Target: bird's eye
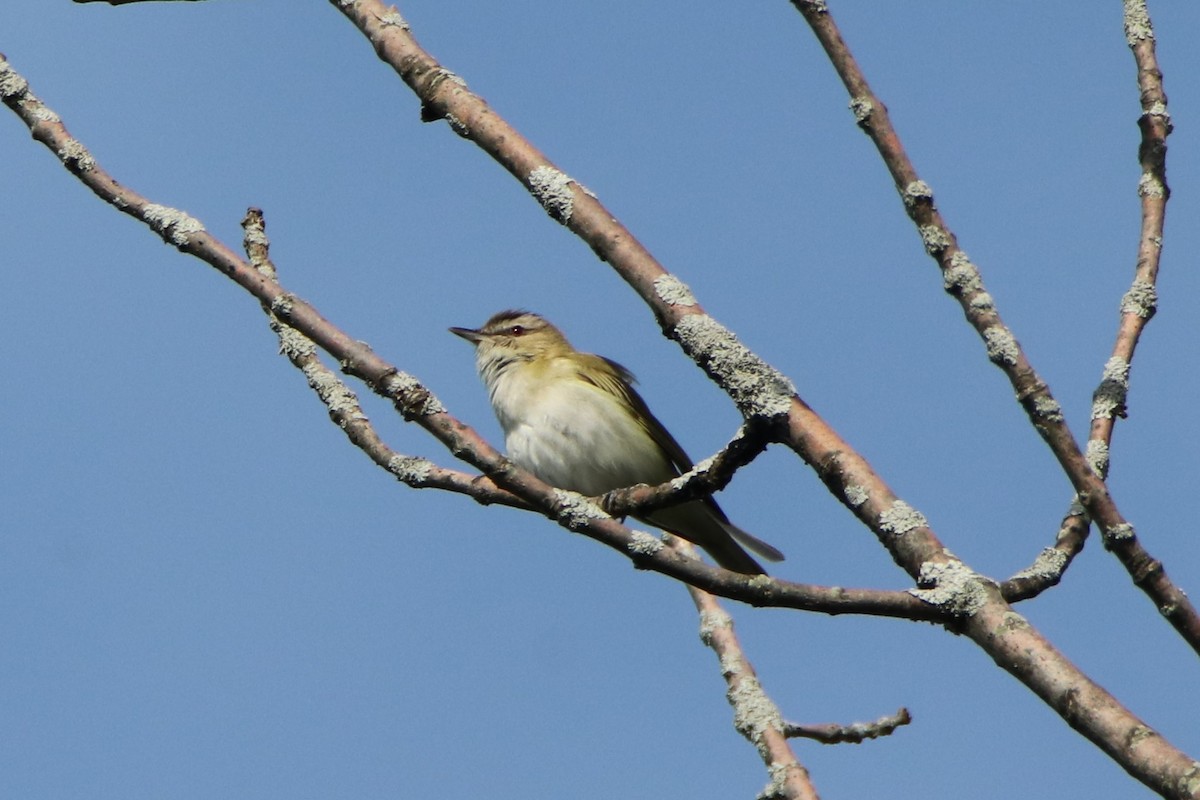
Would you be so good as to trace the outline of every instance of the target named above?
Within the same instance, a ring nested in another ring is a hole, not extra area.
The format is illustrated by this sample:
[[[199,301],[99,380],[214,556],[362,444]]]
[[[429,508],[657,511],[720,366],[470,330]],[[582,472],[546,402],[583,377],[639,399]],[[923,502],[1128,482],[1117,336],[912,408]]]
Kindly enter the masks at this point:
[[[523,326],[519,325],[515,325],[509,328],[509,333],[514,336],[520,336],[524,334],[526,330]]]

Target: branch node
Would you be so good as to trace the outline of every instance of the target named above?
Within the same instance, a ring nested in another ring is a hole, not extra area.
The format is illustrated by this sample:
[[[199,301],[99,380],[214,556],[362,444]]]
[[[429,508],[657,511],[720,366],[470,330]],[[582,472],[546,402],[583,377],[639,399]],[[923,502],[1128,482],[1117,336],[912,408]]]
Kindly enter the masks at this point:
[[[997,583],[975,572],[960,561],[954,559],[946,562],[925,561],[921,567],[918,579],[918,588],[908,589],[913,596],[957,618],[969,617],[988,604]]]

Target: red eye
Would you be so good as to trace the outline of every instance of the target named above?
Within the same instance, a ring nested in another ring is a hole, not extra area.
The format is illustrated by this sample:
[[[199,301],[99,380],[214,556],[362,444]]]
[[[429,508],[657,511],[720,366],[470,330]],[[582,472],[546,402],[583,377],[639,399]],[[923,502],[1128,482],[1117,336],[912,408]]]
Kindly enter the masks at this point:
[[[514,336],[522,336],[525,332],[525,328],[520,325],[514,325],[509,329],[509,333]]]

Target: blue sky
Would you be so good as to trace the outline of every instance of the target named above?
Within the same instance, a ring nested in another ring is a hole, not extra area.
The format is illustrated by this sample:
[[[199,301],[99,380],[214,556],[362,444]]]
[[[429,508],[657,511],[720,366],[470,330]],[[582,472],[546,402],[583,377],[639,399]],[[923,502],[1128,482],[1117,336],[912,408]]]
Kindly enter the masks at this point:
[[[756,754],[733,730],[719,672],[682,588],[536,516],[398,485],[350,447],[278,349],[257,304],[233,284],[94,198],[6,111],[0,120],[0,321],[5,373],[0,485],[0,796],[30,798],[752,797],[767,780]],[[872,146],[854,126],[843,88],[791,4],[425,2],[399,4],[421,43],[610,208],[713,313],[781,371],[967,563],[1000,579],[1027,565],[1052,538],[1071,491],[925,255]],[[556,321],[579,347],[616,358],[640,376],[644,397],[695,458],[717,450],[739,423],[734,406],[659,332],[646,308],[588,248],[548,218],[509,175],[442,124],[420,124],[417,101],[329,3],[274,0],[109,6],[10,0],[0,7],[0,49],[115,178],[160,203],[185,209],[236,249],[246,207],[263,207],[282,283],[435,391],[452,412],[501,443],[468,347],[445,328],[479,323],[500,307],[531,307]],[[960,242],[980,267],[998,306],[1081,436],[1132,272],[1138,232],[1137,89],[1119,5],[929,3],[832,3],[838,22]],[[891,738],[858,746],[795,745],[823,796],[1134,798],[1151,796],[970,643],[926,624],[729,607],[765,687],[790,720],[851,722],[910,708],[915,723]],[[1197,193],[1200,180],[1200,6],[1151,3],[1174,125],[1167,170],[1172,187],[1158,309],[1134,361],[1129,417],[1117,427],[1110,487],[1147,546],[1185,589],[1200,590],[1200,557],[1190,505],[1196,487]],[[1094,539],[1056,590],[1019,608],[1074,661],[1181,749],[1200,756],[1195,657]],[[775,449],[746,469],[720,499],[733,520],[790,554],[776,575],[809,583],[906,588],[909,579],[796,458]],[[368,413],[395,449],[452,464],[452,456],[363,391]]]

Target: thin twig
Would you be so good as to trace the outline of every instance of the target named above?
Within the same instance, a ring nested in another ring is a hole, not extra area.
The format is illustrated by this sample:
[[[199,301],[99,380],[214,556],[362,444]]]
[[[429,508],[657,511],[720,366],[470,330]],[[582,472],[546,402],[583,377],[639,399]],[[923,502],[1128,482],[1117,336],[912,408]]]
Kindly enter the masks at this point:
[[[882,717],[870,723],[853,723],[846,725],[835,723],[813,724],[785,723],[784,734],[791,738],[808,738],[824,744],[861,743],[868,739],[873,739],[891,735],[899,727],[910,724],[912,720],[909,711],[902,707],[895,714]]]
[[[102,2],[114,6],[139,3],[162,2],[202,2],[205,0],[72,0],[76,3],[81,4]]]
[[[1118,331],[1110,356],[1103,369],[1101,380],[1093,394],[1092,416],[1086,454],[1091,467],[1102,479],[1107,479],[1110,461],[1109,456],[1116,419],[1126,417],[1131,363],[1142,333],[1156,310],[1158,274],[1162,251],[1166,206],[1170,193],[1166,178],[1166,140],[1172,128],[1156,52],[1153,30],[1144,0],[1124,0],[1124,23],[1126,38],[1137,68],[1141,113],[1137,122],[1142,133],[1137,156],[1142,170],[1138,185],[1141,208],[1141,225],[1133,281],[1120,303]],[[1065,518],[1053,548],[1043,552],[1036,563],[1001,585],[1009,601],[1031,597],[1058,582],[1073,558],[1082,550],[1088,531],[1088,518],[1076,503]],[[1132,575],[1143,575],[1148,582],[1167,581],[1159,565],[1143,548],[1137,537],[1105,537],[1105,547],[1115,553]],[[1147,590],[1167,615],[1186,613],[1186,609],[1172,601],[1172,585],[1150,586]]]
[[[511,493],[497,487],[491,480],[484,477],[442,467],[425,458],[400,454],[385,444],[363,410],[355,394],[318,356],[316,344],[297,329],[281,321],[268,305],[262,304],[272,329],[278,336],[281,352],[304,374],[310,386],[327,409],[331,420],[344,432],[349,441],[365,453],[375,463],[412,488],[435,488],[469,496],[484,505],[497,504],[529,510],[530,504]],[[251,207],[242,223],[245,233],[243,245],[251,264],[265,279],[278,283],[276,269],[269,257],[269,243],[261,210]]]
[[[726,487],[738,469],[750,463],[765,450],[770,440],[770,429],[764,425],[747,423],[742,425],[732,439],[716,454],[699,462],[689,471],[674,479],[655,486],[642,484],[609,492],[598,500],[607,512],[618,518],[666,507],[710,495]]]

